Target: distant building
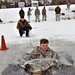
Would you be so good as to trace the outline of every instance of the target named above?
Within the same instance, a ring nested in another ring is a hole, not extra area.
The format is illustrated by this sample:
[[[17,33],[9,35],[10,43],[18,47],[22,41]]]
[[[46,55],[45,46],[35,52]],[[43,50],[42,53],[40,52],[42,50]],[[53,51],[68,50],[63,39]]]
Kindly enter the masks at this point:
[[[73,4],[75,4],[75,0],[69,0],[67,1]]]
[[[31,4],[32,7],[34,7],[38,6],[38,1],[32,1]]]
[[[70,4],[75,4],[75,0],[0,0],[0,8],[12,8],[13,7],[14,8],[14,7],[18,7],[20,5],[20,6],[22,5],[26,7],[29,7],[32,6],[32,1],[38,1],[38,6],[43,6],[43,5],[49,6],[49,5],[56,5],[56,4],[60,4],[61,5],[61,4],[67,4],[69,2]],[[19,2],[24,2],[24,3],[20,3],[20,4],[18,4]],[[36,5],[34,2],[33,5]],[[24,5],[23,5],[24,4]]]
[[[25,7],[25,2],[18,2],[18,7]]]
[[[58,4],[65,4],[69,2],[71,4],[75,4],[75,0],[52,0],[52,3],[50,3],[55,5]]]

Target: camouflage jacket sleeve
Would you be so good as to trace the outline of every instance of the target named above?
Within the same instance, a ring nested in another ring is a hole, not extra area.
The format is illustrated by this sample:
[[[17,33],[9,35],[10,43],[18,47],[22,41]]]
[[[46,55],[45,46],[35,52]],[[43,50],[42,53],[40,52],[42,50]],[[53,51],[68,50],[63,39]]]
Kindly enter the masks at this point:
[[[52,56],[51,56],[54,60],[54,61],[58,63],[59,62],[59,58],[58,54],[51,49],[50,49],[52,53]]]
[[[38,58],[37,57],[37,52],[36,48],[30,53],[29,58],[29,60],[34,59]]]

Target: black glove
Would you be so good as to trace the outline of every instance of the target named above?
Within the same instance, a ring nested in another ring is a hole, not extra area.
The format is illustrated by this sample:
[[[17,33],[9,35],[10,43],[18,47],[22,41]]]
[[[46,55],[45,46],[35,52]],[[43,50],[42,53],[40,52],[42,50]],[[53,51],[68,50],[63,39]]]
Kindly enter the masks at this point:
[[[24,69],[26,72],[30,72],[29,71],[31,67],[31,65],[30,64],[26,64]]]
[[[32,30],[32,27],[30,25],[30,30]]]

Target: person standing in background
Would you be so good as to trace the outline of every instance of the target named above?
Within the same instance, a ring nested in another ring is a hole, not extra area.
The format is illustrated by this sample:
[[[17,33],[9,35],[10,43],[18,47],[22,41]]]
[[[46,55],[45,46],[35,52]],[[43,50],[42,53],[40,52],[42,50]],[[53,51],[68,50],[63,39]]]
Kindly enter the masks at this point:
[[[66,10],[68,10],[69,12],[70,8],[70,3],[68,1]]]
[[[38,6],[36,6],[35,13],[35,22],[38,22],[36,21],[40,22],[40,9],[39,11]]]
[[[23,11],[23,7],[21,7],[21,10],[19,12],[20,18],[24,18],[25,14],[24,9]]]
[[[44,21],[46,21],[47,16],[46,13],[46,9],[44,5],[44,8],[42,10],[42,21],[46,20]]]
[[[56,17],[56,21],[60,21],[60,15],[61,9],[58,4],[57,7],[55,9]]]
[[[30,22],[31,11],[34,10],[29,8],[27,14],[28,18],[28,22]]]

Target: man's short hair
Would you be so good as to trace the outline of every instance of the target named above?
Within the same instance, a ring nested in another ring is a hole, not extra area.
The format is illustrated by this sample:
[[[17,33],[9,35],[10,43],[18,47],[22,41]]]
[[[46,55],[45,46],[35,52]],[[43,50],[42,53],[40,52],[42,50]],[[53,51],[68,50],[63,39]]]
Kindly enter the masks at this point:
[[[49,44],[49,41],[46,39],[44,38],[40,40],[40,44],[47,44],[45,43]]]

